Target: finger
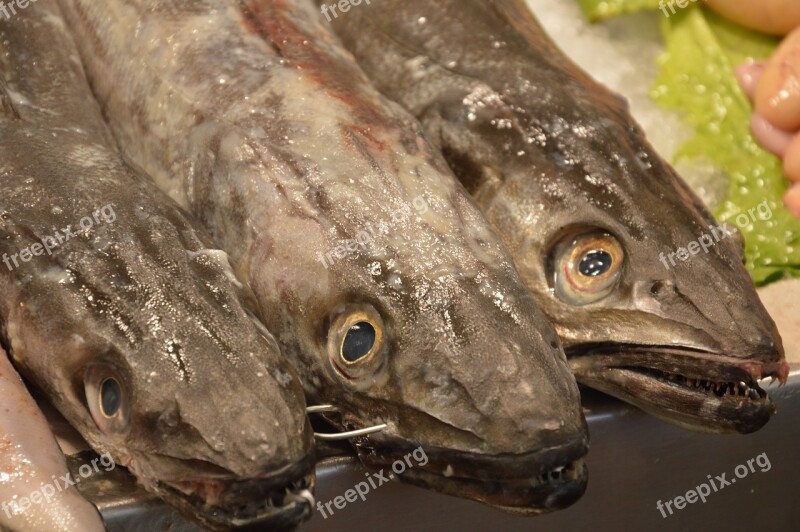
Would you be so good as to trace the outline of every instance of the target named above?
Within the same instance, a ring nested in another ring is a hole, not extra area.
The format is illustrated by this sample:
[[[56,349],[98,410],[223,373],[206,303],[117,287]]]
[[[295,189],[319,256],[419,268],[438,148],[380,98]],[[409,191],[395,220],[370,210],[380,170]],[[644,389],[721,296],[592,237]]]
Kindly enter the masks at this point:
[[[800,182],[800,133],[794,137],[788,148],[784,157],[784,172],[789,180],[796,183]]]
[[[764,61],[759,61],[757,62],[751,62],[743,64],[736,68],[736,75],[740,85],[745,93],[751,100],[754,98],[757,84],[766,67],[767,63]]]
[[[755,98],[755,108],[757,112],[778,128],[787,131],[794,131],[800,128],[800,28],[785,39],[774,56],[768,63],[756,85]]]
[[[794,184],[784,196],[784,203],[787,208],[796,218],[800,218],[800,184]]]
[[[751,129],[755,137],[764,148],[782,158],[786,155],[788,149],[794,138],[793,134],[784,131],[777,128],[762,116],[758,114],[754,114],[751,118]]]
[[[703,0],[707,5],[722,15],[742,25],[759,31],[777,35],[785,35],[800,25],[800,4],[795,0]]]

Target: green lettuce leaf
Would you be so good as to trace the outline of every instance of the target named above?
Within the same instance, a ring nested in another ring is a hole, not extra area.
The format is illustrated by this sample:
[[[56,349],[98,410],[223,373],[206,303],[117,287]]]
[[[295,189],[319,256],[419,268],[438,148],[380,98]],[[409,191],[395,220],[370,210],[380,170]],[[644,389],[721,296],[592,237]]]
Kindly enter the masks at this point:
[[[592,22],[619,15],[638,12],[644,10],[651,10],[658,9],[662,0],[578,0],[578,3],[587,18]]]
[[[747,266],[758,286],[786,277],[800,277],[800,220],[795,219],[783,206],[782,198],[788,186],[783,174],[780,160],[760,147],[750,131],[749,122],[752,111],[751,105],[739,86],[734,73],[735,66],[750,59],[766,59],[776,50],[778,40],[745,29],[727,21],[700,6],[691,6],[677,15],[665,19],[662,24],[667,51],[660,61],[661,71],[651,94],[661,106],[679,111],[696,130],[696,135],[681,147],[677,155],[679,159],[705,159],[715,165],[729,177],[728,196],[716,213],[719,219],[735,224],[737,215],[753,209],[766,200],[772,212],[771,219],[764,221],[756,217],[755,222],[739,227],[745,235]]]

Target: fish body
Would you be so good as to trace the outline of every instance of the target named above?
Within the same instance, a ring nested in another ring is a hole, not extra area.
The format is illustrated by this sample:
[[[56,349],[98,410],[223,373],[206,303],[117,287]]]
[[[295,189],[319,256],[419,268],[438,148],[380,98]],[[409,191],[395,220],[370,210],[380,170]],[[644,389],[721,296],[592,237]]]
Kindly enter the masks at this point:
[[[52,532],[98,532],[106,529],[96,508],[82,497],[74,486],[65,487],[53,481],[69,475],[64,457],[54,438],[46,419],[10,362],[4,350],[0,347],[0,395],[3,399],[0,415],[0,492],[0,526],[19,531]],[[32,494],[39,502],[31,503]],[[22,502],[22,497],[27,499],[27,503]]]
[[[507,244],[524,280],[557,329],[579,382],[616,396],[668,421],[693,429],[714,432],[751,432],[766,424],[775,407],[756,381],[770,374],[784,380],[788,371],[778,330],[760,302],[744,266],[740,233],[732,226],[719,224],[667,163],[650,146],[622,100],[581,72],[554,46],[521,0],[447,0],[439,2],[389,0],[330,19],[342,40],[383,93],[403,105],[422,122],[429,140],[438,148]],[[754,223],[766,223],[772,211],[766,203],[751,215]]]
[[[109,453],[117,464],[125,466],[148,488],[211,529],[250,523],[276,527],[293,525],[312,511],[304,491],[313,484],[313,438],[298,377],[282,357],[273,336],[249,314],[244,286],[235,278],[227,257],[183,210],[146,177],[123,163],[90,90],[76,49],[55,2],[43,1],[12,20],[0,23],[0,181],[4,186],[0,201],[0,337],[19,372],[36,385],[98,453]]]
[[[584,490],[586,478],[581,459],[588,445],[578,394],[553,328],[532,301],[503,246],[441,158],[425,142],[414,119],[378,94],[329,30],[320,24],[310,2],[204,0],[191,3],[63,0],[94,90],[124,152],[202,221],[233,258],[256,295],[261,317],[270,325],[285,355],[296,365],[311,403],[334,404],[339,412],[330,419],[346,430],[385,424],[385,430],[353,441],[363,462],[381,468],[421,446],[430,460],[404,473],[402,479],[449,493],[536,514],[572,503]]]

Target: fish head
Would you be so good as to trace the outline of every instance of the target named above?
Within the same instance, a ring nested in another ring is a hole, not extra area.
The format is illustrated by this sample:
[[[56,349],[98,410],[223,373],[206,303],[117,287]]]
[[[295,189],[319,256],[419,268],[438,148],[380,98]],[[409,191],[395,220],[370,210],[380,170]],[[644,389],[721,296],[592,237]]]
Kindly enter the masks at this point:
[[[453,256],[455,245],[444,238],[436,250],[425,248],[430,231],[422,227],[398,227],[388,235],[377,235],[363,249],[324,266],[313,258],[300,268],[288,260],[281,265],[282,273],[263,282],[278,288],[273,306],[283,305],[282,314],[294,320],[276,333],[288,358],[302,361],[297,368],[307,387],[307,396],[312,404],[334,405],[337,413],[325,415],[335,427],[350,431],[385,425],[380,432],[350,438],[364,464],[423,487],[527,513],[540,513],[564,507],[579,499],[586,487],[584,459],[589,443],[577,388],[554,329],[529,294],[505,253],[489,234],[474,246],[492,257],[481,263],[467,246],[460,246],[463,261],[439,260]],[[471,203],[463,208],[464,226],[482,228],[487,224]],[[402,238],[397,247],[380,243],[381,239]],[[293,271],[303,271],[305,282],[297,283]],[[317,248],[305,240],[304,249],[325,249],[326,242]],[[412,242],[398,235],[415,235]],[[301,257],[300,251],[286,256]]]
[[[674,170],[658,157],[635,126],[622,109],[613,101],[612,110],[624,118],[611,121],[603,111],[568,122],[556,116],[545,130],[548,145],[506,169],[520,178],[499,192],[509,201],[497,200],[493,216],[515,243],[518,268],[562,338],[571,366],[579,382],[618,397],[670,422],[699,431],[748,433],[762,428],[775,408],[757,380],[770,375],[784,380],[788,372],[781,340],[774,323],[762,305],[744,263],[742,231],[731,222],[718,223]],[[767,202],[736,217],[744,226],[768,222],[771,209]],[[603,109],[594,104],[576,106],[585,109]]]
[[[156,493],[211,529],[250,524],[280,527],[293,526],[312,513],[313,465],[313,434],[306,413],[302,386],[269,332],[252,317],[244,304],[247,296],[231,279],[227,257],[200,239],[176,208],[160,215],[143,194],[137,213],[117,208],[119,218],[113,226],[98,227],[92,241],[108,243],[101,254],[69,243],[59,250],[45,274],[29,265],[31,276],[20,270],[19,297],[25,304],[10,309],[10,341],[15,360],[95,449],[108,453],[116,463],[127,467],[147,489]]]
[[[137,350],[134,364],[130,355],[113,345],[87,363],[82,377],[88,410],[104,442],[116,442],[112,455],[118,456],[145,486],[209,526],[252,525],[276,527],[294,526],[312,513],[314,481],[313,438],[304,410],[305,401],[295,373],[286,363],[264,353],[280,354],[270,336],[250,335],[241,327],[228,332],[238,334],[224,339],[225,348],[198,329],[149,351]],[[206,356],[192,356],[192,352],[205,352]]]

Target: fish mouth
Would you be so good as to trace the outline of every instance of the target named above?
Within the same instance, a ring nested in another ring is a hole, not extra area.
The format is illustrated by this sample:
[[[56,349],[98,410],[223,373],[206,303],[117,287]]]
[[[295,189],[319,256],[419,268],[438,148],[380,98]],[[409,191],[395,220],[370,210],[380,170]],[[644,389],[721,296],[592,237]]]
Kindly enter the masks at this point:
[[[538,515],[565,508],[577,501],[585,492],[589,480],[584,457],[589,450],[584,441],[580,444],[548,449],[534,453],[518,454],[481,455],[444,450],[425,450],[428,461],[424,466],[411,460],[412,465],[399,474],[392,468],[392,464],[403,463],[408,464],[408,457],[413,451],[411,446],[405,447],[409,451],[385,451],[357,446],[360,458],[368,467],[383,470],[390,479],[398,478],[407,483],[449,495],[481,502],[507,512],[526,515]]]
[[[153,486],[155,491],[168,502],[176,506],[204,526],[212,530],[293,530],[303,521],[312,516],[314,501],[313,493],[316,480],[315,473],[292,474],[299,467],[295,465],[268,477],[244,480],[219,478],[184,481],[156,481]]]
[[[567,350],[571,369],[580,383],[626,401],[657,417],[691,430],[714,433],[752,433],[763,427],[775,411],[775,406],[768,394],[758,385],[758,379],[771,376],[785,383],[788,373],[788,365],[777,352],[749,359],[736,358],[690,348],[635,346],[585,346]]]

